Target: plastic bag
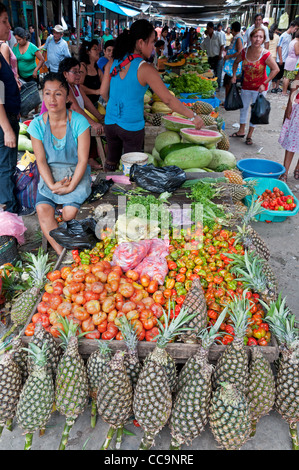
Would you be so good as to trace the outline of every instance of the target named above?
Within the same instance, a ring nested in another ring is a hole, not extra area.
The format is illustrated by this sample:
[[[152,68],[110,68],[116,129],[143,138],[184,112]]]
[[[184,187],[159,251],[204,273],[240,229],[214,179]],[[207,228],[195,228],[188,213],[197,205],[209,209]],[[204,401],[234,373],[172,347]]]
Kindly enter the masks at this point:
[[[16,214],[1,210],[0,213],[0,236],[11,236],[15,237],[20,245],[25,242],[24,233],[27,229],[23,222],[22,217]]]
[[[264,94],[258,94],[258,96],[255,102],[256,103],[251,104],[251,114],[250,123],[255,124],[253,125],[260,124],[269,124],[269,116],[271,108],[270,102],[262,95]]]
[[[27,116],[31,110],[35,108],[41,104],[41,100],[37,84],[35,81],[25,82],[21,80],[20,80],[22,84],[20,91],[21,103],[21,111],[20,109],[21,116]]]
[[[160,168],[156,167],[152,164],[144,166],[140,166],[134,163],[130,169],[130,181],[135,182],[139,186],[145,189],[154,193],[162,193],[166,191],[171,193],[180,187],[184,183],[186,179],[186,175],[184,171],[180,168],[176,166],[169,166]]]
[[[236,84],[234,83],[233,82],[224,103],[224,107],[226,111],[231,111],[241,109],[243,108],[243,104],[241,96],[238,88]]]
[[[138,242],[124,242],[119,244],[115,250],[113,254],[112,263],[110,264],[120,266],[124,272],[135,268],[145,257],[149,251],[151,246],[152,240],[142,240]]]
[[[49,232],[50,236],[60,245],[69,250],[78,249],[91,249],[97,244],[98,240],[95,235],[96,224],[96,220],[92,218],[85,218],[87,219],[79,220],[73,219],[60,225],[58,228],[54,229]]]
[[[151,245],[150,249],[147,255],[135,269],[140,276],[147,274],[152,280],[156,280],[159,285],[163,285],[166,276],[168,272],[168,266],[166,258],[169,254],[169,240],[165,241],[160,239],[153,239]]]
[[[88,203],[93,202],[99,199],[105,194],[109,191],[110,187],[113,186],[114,183],[112,179],[107,180],[105,179],[101,179],[98,181],[96,180],[92,185],[91,189],[91,193],[87,199],[86,199],[85,203]]]
[[[149,221],[152,223],[148,223],[148,220],[138,217],[128,218],[125,214],[121,214],[118,219],[115,225],[115,231],[116,237],[119,242],[128,242],[132,241],[137,242],[140,240],[151,239],[159,235],[160,229],[158,225],[158,221]]]

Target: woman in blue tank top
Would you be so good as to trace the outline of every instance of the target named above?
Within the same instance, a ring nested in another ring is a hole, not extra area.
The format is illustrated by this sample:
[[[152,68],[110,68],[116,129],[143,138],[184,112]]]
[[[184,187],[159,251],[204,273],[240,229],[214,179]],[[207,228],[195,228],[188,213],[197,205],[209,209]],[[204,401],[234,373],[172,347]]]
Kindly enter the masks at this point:
[[[204,124],[200,117],[195,114],[169,92],[162,81],[158,72],[151,64],[146,62],[152,54],[155,42],[155,33],[153,25],[146,20],[137,20],[132,25],[129,31],[125,30],[116,40],[112,58],[106,66],[100,93],[107,103],[105,119],[105,131],[108,147],[108,153],[105,165],[105,171],[115,171],[118,167],[122,153],[143,151],[144,135],[144,95],[149,86],[170,109],[185,116],[193,121],[197,129],[201,128]]]

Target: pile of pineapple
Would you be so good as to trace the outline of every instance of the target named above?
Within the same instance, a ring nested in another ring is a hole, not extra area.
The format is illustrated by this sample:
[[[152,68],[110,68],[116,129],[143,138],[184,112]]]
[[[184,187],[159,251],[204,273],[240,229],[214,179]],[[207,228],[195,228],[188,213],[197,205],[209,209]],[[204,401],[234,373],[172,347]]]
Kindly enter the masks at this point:
[[[61,319],[63,326],[60,345],[39,322],[27,349],[18,338],[11,349],[0,356],[0,434],[6,425],[11,430],[13,419],[25,432],[25,450],[31,449],[34,431],[45,433],[54,405],[57,411],[67,418],[58,450],[66,449],[70,432],[78,416],[86,409],[89,399],[92,403],[91,426],[95,427],[98,414],[110,427],[101,449],[109,449],[115,436],[115,448],[119,449],[126,431],[124,427],[133,416],[144,431],[138,450],[146,450],[154,446],[156,437],[163,427],[169,425],[171,436],[170,450],[180,449],[182,445],[191,445],[193,440],[199,436],[208,423],[217,443],[221,448],[231,450],[240,449],[248,439],[254,436],[257,422],[274,407],[288,423],[294,449],[298,449],[297,423],[299,419],[299,380],[298,373],[299,351],[299,331],[294,322],[294,318],[281,295],[269,305],[265,304],[267,312],[266,320],[277,339],[281,351],[275,376],[268,361],[263,355],[259,346],[245,350],[243,339],[250,320],[248,316],[250,305],[245,290],[241,298],[236,298],[221,313],[214,325],[208,329],[203,290],[196,284],[198,301],[196,312],[183,306],[178,316],[170,320],[170,310],[166,316],[165,324],[159,323],[159,330],[154,348],[141,364],[137,352],[138,340],[134,326],[125,316],[121,317],[121,329],[126,347],[113,353],[108,342],[98,340],[99,348],[90,355],[86,363],[80,355],[78,345],[84,333],[78,333],[79,326],[66,318]],[[167,345],[175,339],[181,339],[190,334],[196,334],[198,348],[195,354],[188,359],[179,373],[174,360],[167,350]],[[209,349],[221,335],[220,326],[228,313],[232,319],[235,331],[234,341],[226,347],[214,367],[209,361]]]

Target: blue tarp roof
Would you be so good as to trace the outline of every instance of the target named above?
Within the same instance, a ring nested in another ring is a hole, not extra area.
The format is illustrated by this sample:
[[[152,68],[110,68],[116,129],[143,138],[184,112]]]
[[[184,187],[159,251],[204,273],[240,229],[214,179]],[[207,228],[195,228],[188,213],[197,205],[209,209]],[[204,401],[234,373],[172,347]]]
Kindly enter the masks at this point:
[[[96,5],[101,5],[101,6],[110,10],[120,15],[131,17],[137,16],[141,12],[131,9],[132,8],[122,6],[108,0],[97,0],[93,2]]]

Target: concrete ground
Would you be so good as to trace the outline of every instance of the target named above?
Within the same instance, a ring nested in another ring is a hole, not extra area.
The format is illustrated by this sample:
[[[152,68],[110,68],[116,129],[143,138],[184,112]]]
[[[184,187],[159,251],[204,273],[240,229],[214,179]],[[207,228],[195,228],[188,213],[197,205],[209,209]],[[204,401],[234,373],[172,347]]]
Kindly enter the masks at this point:
[[[253,225],[267,243],[271,251],[270,263],[277,276],[283,296],[287,296],[288,305],[299,319],[298,305],[299,301],[298,284],[299,236],[299,215],[287,218],[283,223],[272,223],[258,222]],[[252,146],[247,146],[244,139],[230,139],[231,146],[230,151],[235,154],[237,160],[244,158],[265,158],[283,163],[284,151],[278,143],[278,139],[280,131],[287,98],[269,93],[268,98],[271,102],[270,124],[266,126],[258,126],[254,133]],[[269,415],[262,418],[258,424],[256,435],[243,446],[242,450],[290,450],[291,446],[287,424],[276,411],[271,411]],[[95,429],[90,428],[90,414],[91,408],[90,403],[84,413],[80,415],[71,431],[67,449],[72,450],[96,450],[100,448],[106,436],[108,427],[99,417]],[[36,432],[33,441],[32,450],[57,450],[65,421],[64,417],[54,411],[47,426],[45,435],[40,438]],[[10,432],[5,429],[0,440],[0,450],[19,450],[24,448],[24,436],[15,423],[14,430]],[[205,430],[200,437],[194,440],[191,446],[182,446],[183,450],[193,451],[198,450],[217,450],[217,445],[210,429],[207,425]],[[137,450],[142,434],[142,429],[135,427],[131,421],[126,427],[136,436],[124,436],[122,448],[127,451]],[[225,120],[225,131],[230,135],[236,130],[232,125],[239,122],[239,111],[227,112],[221,109],[221,113]],[[165,427],[157,437],[153,450],[160,451],[169,449],[170,435],[169,428]],[[28,227],[26,237],[28,244],[39,227],[35,216],[26,217],[25,223]],[[297,156],[295,155],[291,168],[288,184],[295,195],[299,199],[299,181],[294,180],[293,173]],[[223,91],[220,95],[223,99]]]

